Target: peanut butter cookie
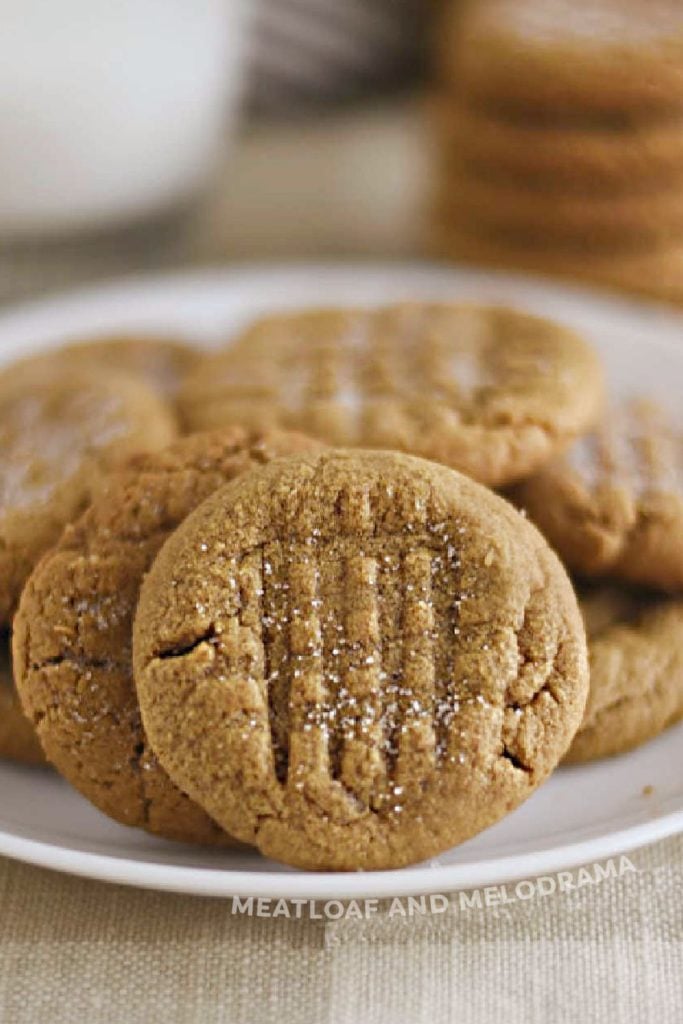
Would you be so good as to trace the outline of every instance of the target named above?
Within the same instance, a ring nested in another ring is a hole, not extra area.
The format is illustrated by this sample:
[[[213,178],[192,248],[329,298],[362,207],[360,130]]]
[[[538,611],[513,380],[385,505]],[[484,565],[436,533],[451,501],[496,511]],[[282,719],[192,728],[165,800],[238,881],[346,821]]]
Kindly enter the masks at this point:
[[[189,345],[176,340],[154,336],[142,336],[122,335],[100,337],[68,344],[55,351],[55,357],[65,366],[82,366],[98,368],[102,371],[119,370],[139,376],[152,388],[171,398],[177,393],[182,379],[192,368],[198,357],[198,350]]]
[[[181,342],[165,338],[122,335],[106,336],[69,343],[22,359],[12,364],[11,370],[14,381],[20,383],[25,373],[31,381],[38,376],[47,377],[66,370],[101,374],[122,373],[139,378],[152,390],[169,399],[174,398],[184,377],[192,368],[200,355],[199,350]]]
[[[598,429],[578,440],[569,452],[515,490],[514,498],[523,506],[570,568],[588,578],[611,577],[667,591],[683,590],[683,435],[676,419],[656,404],[644,399],[632,399],[614,407]]]
[[[661,117],[683,110],[683,13],[677,0],[594,0],[590,3],[573,0],[481,0],[466,6],[461,17],[455,11],[441,34],[441,71],[443,79],[470,102],[512,117],[533,115],[553,121],[618,124],[631,120]]]
[[[680,184],[683,179],[683,124],[679,118],[610,127],[550,123],[542,120],[510,120],[466,105],[449,97],[430,102],[430,109],[444,145],[442,164],[444,178],[448,181],[453,167],[490,182],[524,186],[553,195],[582,193],[587,196],[641,193]]]
[[[659,246],[640,249],[591,252],[563,247],[553,248],[525,244],[522,239],[470,229],[466,230],[456,221],[444,221],[439,218],[439,222],[431,231],[426,243],[432,254],[442,259],[465,261],[490,267],[529,271],[537,274],[579,281],[677,304],[683,304],[683,243],[675,240]]]
[[[606,587],[582,592],[581,604],[589,640],[590,684],[589,695],[583,722],[566,757],[565,762],[583,762],[628,751],[653,738],[683,716],[683,601],[657,598],[639,592]]]
[[[273,858],[301,868],[346,870],[394,868],[434,856],[498,820],[531,794],[564,754],[581,720],[588,687],[585,635],[573,590],[557,559],[534,528],[501,498],[449,468],[397,453],[344,450],[277,461],[216,492],[166,542],[143,585],[134,630],[135,677],[144,724],[157,755],[173,779],[229,831]]]
[[[205,429],[232,422],[301,430],[330,444],[402,451],[442,462],[494,487],[524,478],[591,425],[601,410],[602,376],[597,357],[577,334],[550,321],[505,308],[415,303],[375,310],[306,311],[259,320],[230,348],[205,358],[188,380],[178,400],[187,429]]]
[[[14,687],[9,654],[9,639],[6,634],[0,636],[0,759],[7,759],[29,764],[43,764],[44,758],[41,747],[32,725],[24,714]]]
[[[42,560],[25,588],[15,621],[14,648],[15,679],[24,705],[36,727],[49,760],[85,796],[113,819],[174,839],[198,842],[227,841],[216,825],[172,783],[159,764],[143,730],[133,681],[130,632],[141,582],[163,541],[194,507],[224,483],[274,456],[318,446],[295,435],[261,436],[236,428],[219,433],[185,438],[164,451],[133,458],[126,467],[111,476],[84,516],[64,533],[57,547]]]
[[[540,191],[532,185],[489,180],[480,174],[465,172],[461,161],[454,161],[442,183],[437,197],[436,214],[438,221],[462,226],[464,232],[481,232],[487,237],[512,240],[521,247],[535,248],[542,252],[557,250],[558,245],[568,252],[583,250],[591,257],[606,253],[638,251],[678,241],[683,235],[683,190],[677,181],[667,187],[629,193],[589,193]]]
[[[38,361],[31,370],[25,367],[15,374],[11,365],[0,376],[0,624],[8,624],[25,580],[41,554],[57,540],[64,526],[83,510],[99,473],[135,450],[151,450],[167,444],[176,434],[175,421],[164,401],[135,378],[121,374],[55,369],[48,373]]]

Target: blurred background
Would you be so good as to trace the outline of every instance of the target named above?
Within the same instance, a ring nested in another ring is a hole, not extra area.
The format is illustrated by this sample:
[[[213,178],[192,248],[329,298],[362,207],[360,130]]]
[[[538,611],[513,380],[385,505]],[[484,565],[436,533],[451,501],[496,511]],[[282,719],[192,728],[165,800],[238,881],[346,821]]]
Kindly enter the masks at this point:
[[[397,0],[179,0],[0,0],[0,300],[6,301],[108,276],[233,261],[313,257],[436,258],[580,279],[678,302],[683,294],[683,36],[681,0]]]

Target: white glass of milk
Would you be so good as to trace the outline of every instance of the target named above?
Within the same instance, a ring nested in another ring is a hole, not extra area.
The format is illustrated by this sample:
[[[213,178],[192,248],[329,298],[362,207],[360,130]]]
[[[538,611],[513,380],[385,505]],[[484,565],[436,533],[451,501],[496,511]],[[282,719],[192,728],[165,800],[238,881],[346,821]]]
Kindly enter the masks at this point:
[[[0,0],[0,237],[46,234],[119,225],[162,210],[192,195],[210,175],[225,140],[239,92],[245,0]]]

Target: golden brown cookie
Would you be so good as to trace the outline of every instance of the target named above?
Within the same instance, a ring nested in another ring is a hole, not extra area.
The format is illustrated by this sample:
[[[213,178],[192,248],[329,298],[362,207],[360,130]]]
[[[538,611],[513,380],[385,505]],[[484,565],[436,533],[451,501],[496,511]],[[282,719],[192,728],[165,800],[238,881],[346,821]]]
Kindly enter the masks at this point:
[[[591,0],[482,0],[468,4],[462,17],[454,16],[454,22],[446,24],[441,35],[441,76],[472,104],[509,115],[546,117],[550,121],[617,124],[637,118],[651,118],[683,110],[683,11],[677,0]]]
[[[651,401],[635,398],[613,407],[598,429],[578,440],[568,453],[516,489],[515,496],[571,569],[587,577],[612,577],[667,591],[683,590],[683,435],[676,419]]]
[[[565,758],[565,762],[583,762],[628,751],[653,738],[683,716],[683,602],[656,598],[642,593],[607,587],[582,592],[581,606],[589,638],[590,690],[583,722]]]
[[[200,355],[200,350],[178,341],[159,337],[127,336],[107,336],[74,342],[27,357],[12,364],[11,371],[16,383],[26,374],[33,381],[37,375],[48,376],[61,371],[95,372],[105,375],[113,372],[138,377],[151,389],[167,398],[174,398],[184,377],[193,367]]]
[[[44,757],[39,741],[31,724],[24,714],[14,687],[10,661],[9,638],[7,634],[0,634],[0,759],[7,759],[28,764],[44,764]]]
[[[683,303],[683,241],[640,251],[617,251],[595,254],[559,247],[543,249],[523,246],[519,240],[484,235],[480,232],[465,232],[461,225],[440,220],[429,232],[426,247],[431,256],[501,269],[515,270],[576,281],[678,304]]]
[[[432,102],[431,108],[442,147],[442,174],[448,181],[454,168],[491,182],[522,186],[553,194],[582,193],[586,195],[626,193],[630,195],[683,185],[683,117],[639,124],[595,127],[550,123],[541,120],[513,121],[479,109],[471,109],[449,96]]]
[[[136,450],[153,450],[167,444],[176,434],[175,421],[165,402],[132,376],[70,369],[47,371],[37,359],[30,371],[25,367],[15,374],[11,365],[0,374],[0,624],[8,624],[25,580],[41,554],[57,540],[64,526],[83,510],[99,473]]]
[[[218,433],[183,439],[164,451],[134,458],[127,467],[110,477],[105,488],[80,520],[66,530],[56,548],[42,560],[26,586],[15,621],[14,646],[15,676],[22,701],[38,732],[47,755],[63,775],[101,810],[124,824],[140,826],[169,838],[199,842],[217,841],[222,835],[212,821],[172,784],[157,761],[142,727],[132,674],[131,627],[141,582],[165,538],[200,502],[228,480],[278,455],[318,446],[297,435],[257,435],[235,428]]]
[[[581,720],[588,682],[584,631],[572,587],[555,556],[532,526],[501,498],[449,468],[398,453],[340,450],[278,461],[220,490],[200,506],[166,542],[142,587],[134,631],[135,675],[143,720],[154,749],[171,776],[225,827],[273,858],[301,868],[346,870],[394,868],[433,856],[477,833],[516,807],[543,781],[563,754]]]
[[[116,335],[100,337],[68,344],[54,351],[55,358],[64,366],[97,368],[104,372],[115,371],[124,371],[143,378],[147,384],[167,397],[173,397],[177,393],[182,379],[192,368],[198,357],[198,349],[177,340],[155,336]]]
[[[487,180],[483,175],[465,172],[460,160],[455,159],[440,184],[436,201],[436,221],[454,225],[471,234],[481,233],[487,237],[546,252],[559,246],[565,251],[581,250],[590,257],[622,251],[638,251],[678,241],[683,235],[683,189],[677,181],[667,187],[629,193],[591,192],[584,194],[570,191],[550,192],[519,184]]]
[[[228,349],[206,357],[186,382],[178,402],[187,429],[205,429],[232,422],[298,429],[334,445],[393,449],[440,461],[492,486],[523,478],[589,426],[600,412],[603,376],[596,356],[575,332],[549,321],[507,308],[412,303],[378,310],[314,310],[271,316],[256,322]]]

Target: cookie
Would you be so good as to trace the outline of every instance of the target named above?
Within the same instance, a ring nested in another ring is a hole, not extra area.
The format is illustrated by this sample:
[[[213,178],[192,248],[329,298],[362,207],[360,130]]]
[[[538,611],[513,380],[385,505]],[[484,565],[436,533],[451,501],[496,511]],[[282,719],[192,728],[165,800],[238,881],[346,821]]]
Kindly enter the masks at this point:
[[[15,676],[23,704],[35,725],[48,758],[75,787],[102,811],[123,824],[138,826],[168,838],[198,842],[226,841],[212,821],[172,784],[157,761],[142,727],[133,679],[131,657],[132,622],[141,582],[165,538],[202,500],[227,481],[272,457],[314,446],[312,441],[292,435],[260,436],[235,428],[212,435],[198,435],[179,441],[164,451],[137,457],[109,479],[104,489],[78,523],[68,527],[56,548],[42,560],[26,585],[15,621],[14,646]]]
[[[469,4],[462,15],[446,23],[441,34],[440,71],[442,79],[470,104],[513,117],[543,116],[551,122],[623,124],[636,119],[655,118],[683,111],[683,12],[676,0],[599,0],[590,4],[567,0],[485,0]]]
[[[28,764],[43,764],[44,758],[38,739],[32,726],[24,714],[14,687],[10,661],[9,638],[6,634],[0,636],[0,760],[6,759]]]
[[[631,194],[682,186],[683,182],[683,120],[677,118],[610,128],[556,124],[533,120],[513,121],[478,110],[473,110],[449,97],[434,101],[431,106],[442,154],[442,173],[448,181],[453,168],[462,168],[469,176],[500,184],[521,186],[550,193]]]
[[[490,181],[479,175],[465,173],[460,160],[454,160],[448,176],[442,179],[436,199],[436,221],[461,227],[468,233],[482,232],[487,237],[538,249],[542,260],[547,250],[561,246],[564,251],[580,250],[592,258],[595,253],[613,255],[614,251],[631,251],[668,244],[683,237],[683,190],[678,183],[663,189],[621,194],[603,193],[549,192],[502,181]]]
[[[66,364],[95,366],[103,370],[120,370],[142,377],[147,384],[167,397],[175,396],[183,378],[192,368],[198,357],[198,349],[180,341],[156,336],[123,336],[105,336],[88,341],[81,341],[64,346],[55,354]]]
[[[449,468],[398,453],[342,450],[277,461],[220,490],[200,506],[166,542],[143,585],[134,628],[135,676],[144,724],[156,753],[171,776],[225,828],[274,859],[309,870],[394,869],[438,854],[496,821],[529,796],[562,756],[581,720],[588,687],[585,636],[573,590],[558,561],[534,528],[502,499]]]
[[[25,367],[16,374],[10,365],[0,376],[0,624],[8,624],[23,584],[38,559],[58,538],[64,526],[82,511],[100,473],[135,450],[156,449],[168,443],[176,433],[175,420],[164,401],[135,378],[120,374],[52,368],[49,374],[38,360],[30,370]]]
[[[107,373],[112,371],[121,372],[139,377],[151,388],[168,398],[173,398],[178,391],[182,378],[191,370],[199,355],[198,350],[179,341],[160,337],[118,335],[101,337],[69,343],[52,350],[28,357],[14,364],[12,370],[15,379],[23,372],[33,375],[37,372],[52,373],[56,369],[86,370]]]
[[[683,590],[683,480],[681,476],[683,437],[677,418],[646,399],[632,399],[614,406],[597,429],[577,441],[570,451],[515,490],[515,499],[522,505],[571,569],[588,578],[612,577],[666,591]]]
[[[569,763],[584,762],[628,751],[653,738],[683,716],[683,601],[655,598],[651,595],[610,587],[599,587],[583,593],[581,603],[589,640],[590,688],[584,719],[564,760]]]
[[[307,311],[271,316],[254,323],[230,348],[206,357],[186,382],[178,401],[186,429],[206,429],[232,421],[301,430],[334,445],[396,450],[440,461],[494,487],[527,476],[592,423],[602,407],[602,376],[597,357],[577,334],[553,322],[510,309],[479,306],[412,303],[372,311],[351,310]]]
[[[480,232],[465,232],[461,225],[439,222],[430,231],[425,245],[431,255],[444,259],[468,262],[490,267],[528,271],[540,275],[577,281],[675,304],[683,304],[683,239],[658,247],[629,252],[607,252],[597,255],[563,248],[547,249],[524,247],[518,240],[487,236]]]

